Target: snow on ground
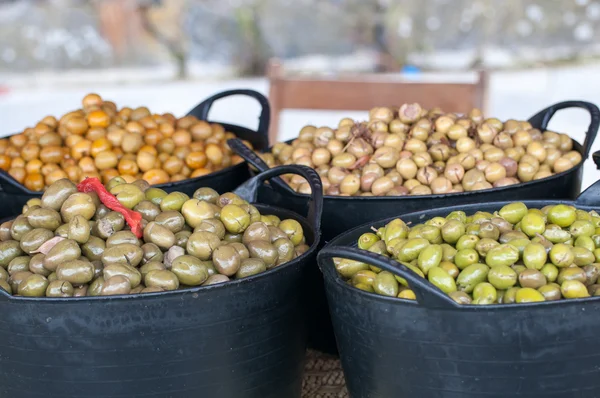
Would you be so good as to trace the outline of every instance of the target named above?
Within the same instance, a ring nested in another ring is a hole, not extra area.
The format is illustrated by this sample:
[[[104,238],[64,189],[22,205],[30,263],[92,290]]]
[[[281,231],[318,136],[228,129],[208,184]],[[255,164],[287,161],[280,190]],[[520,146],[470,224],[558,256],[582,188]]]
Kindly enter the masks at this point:
[[[10,89],[0,94],[0,119],[2,123],[1,135],[7,135],[21,130],[48,114],[60,115],[77,107],[82,97],[89,92],[96,92],[122,106],[148,106],[153,112],[170,112],[181,116],[204,99],[217,92],[235,88],[247,88],[256,90],[264,94],[268,93],[268,81],[264,78],[250,79],[232,79],[220,81],[186,81],[182,82],[139,80],[129,83],[119,82],[119,79],[111,79],[109,83],[101,83],[96,79],[84,84],[65,79],[65,84],[50,84],[46,82],[31,85],[17,84]],[[600,84],[596,78],[600,73],[600,63],[581,66],[549,69],[539,69],[492,73],[489,92],[489,108],[487,114],[503,119],[514,118],[527,118],[548,105],[565,100],[583,100],[600,104]],[[293,138],[304,124],[334,125],[343,117],[349,116],[358,119],[364,119],[368,112],[337,112],[298,110],[283,111],[280,128],[280,139]],[[210,119],[256,128],[260,107],[252,98],[233,97],[216,102],[210,115]],[[556,114],[550,125],[551,129],[568,133],[582,143],[590,119],[586,112],[581,110],[566,110]],[[592,161],[588,160],[585,165],[584,188],[599,179],[600,175]],[[591,151],[600,150],[600,140],[596,141]],[[10,87],[11,79],[4,82]]]

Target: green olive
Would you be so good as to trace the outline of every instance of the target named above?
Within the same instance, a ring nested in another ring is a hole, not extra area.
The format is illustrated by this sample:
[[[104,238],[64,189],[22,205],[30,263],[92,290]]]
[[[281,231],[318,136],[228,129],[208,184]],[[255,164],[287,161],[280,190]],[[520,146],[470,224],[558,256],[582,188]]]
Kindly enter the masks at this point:
[[[464,292],[460,291],[454,291],[456,292],[451,292],[449,295],[453,300],[459,304],[466,305],[471,304],[472,300],[470,296]]]
[[[572,251],[572,247],[566,244],[562,243],[558,243],[553,246],[549,253],[549,256],[552,263],[558,267],[568,267],[573,263],[574,259],[574,255]]]
[[[522,232],[526,234],[530,237],[534,237],[539,234],[543,234],[545,230],[546,225],[545,220],[543,216],[536,213],[529,212],[524,216],[520,222]]]
[[[567,241],[572,238],[570,232],[564,230],[558,226],[553,224],[549,224],[551,225],[547,225],[546,229],[543,234],[544,238],[548,240],[553,243],[563,243]]]
[[[217,235],[210,232],[200,231],[192,234],[188,239],[187,247],[186,248],[188,253],[192,255],[197,257],[202,260],[206,260],[210,259],[213,252],[216,249],[221,245],[221,241]]]
[[[226,230],[224,225],[220,219],[215,218],[211,218],[203,221],[194,230],[194,232],[204,231],[213,233],[217,235],[220,239],[224,239],[226,234]]]
[[[596,248],[594,241],[591,237],[587,236],[578,236],[574,242],[574,246],[584,248],[593,253]]]
[[[489,274],[490,269],[487,265],[483,264],[471,264],[462,270],[458,276],[456,280],[458,290],[463,291],[467,293],[471,293],[474,289],[476,285],[487,280],[488,272]]]
[[[525,303],[540,302],[545,301],[544,295],[537,290],[529,287],[524,287],[519,289],[516,293],[515,299],[516,303]]]
[[[394,275],[387,271],[383,271],[378,274],[373,282],[372,286],[374,291],[379,294],[392,297],[396,297],[399,291],[399,287],[398,282],[394,276]]]
[[[447,294],[457,290],[457,287],[454,279],[443,269],[439,267],[434,267],[429,270],[427,277],[429,281],[434,285]]]
[[[420,252],[417,261],[419,267],[423,272],[427,276],[429,269],[439,266],[441,262],[442,258],[443,250],[440,245],[431,245],[428,246]]]
[[[480,240],[480,238],[474,235],[464,235],[459,238],[459,239],[456,244],[456,249],[458,250],[469,249],[475,249],[477,245],[477,244]]]
[[[241,261],[241,265],[235,275],[237,280],[238,279],[249,277],[266,271],[267,267],[263,260],[256,258],[248,258],[250,259],[245,259]]]
[[[159,287],[167,291],[172,290],[176,290],[179,286],[179,280],[177,276],[172,272],[168,270],[152,270],[146,274],[144,280],[144,284],[148,287]]]
[[[140,243],[139,239],[130,231],[119,231],[110,236],[106,241],[106,247],[108,248],[120,245],[125,243],[132,244],[138,246]]]
[[[450,244],[454,244],[458,241],[460,237],[464,235],[466,231],[465,225],[461,222],[456,220],[448,220],[441,229],[441,234],[444,241],[445,242]]]
[[[527,269],[518,274],[519,284],[523,287],[529,287],[535,289],[537,289],[547,283],[546,277],[540,271],[533,269]]]
[[[179,246],[185,249],[187,247],[187,243],[192,233],[189,231],[180,231],[175,234],[175,245]]]
[[[189,201],[189,196],[184,193],[180,192],[172,192],[165,196],[160,203],[160,207],[163,212],[171,210],[177,211],[181,211],[183,205],[188,199]],[[169,289],[164,289],[167,290]]]
[[[126,276],[120,275],[117,275],[105,280],[102,286],[101,290],[100,295],[104,296],[115,295],[125,295],[131,293],[131,286],[130,282]]]
[[[561,284],[561,292],[563,297],[567,299],[582,298],[589,297],[589,293],[585,285],[581,282],[577,280],[567,280]]]
[[[78,259],[81,255],[81,249],[75,240],[66,239],[59,242],[48,251],[43,261],[44,268],[50,271],[57,271],[57,267],[62,264]]]
[[[56,272],[58,279],[70,282],[74,285],[81,285],[92,281],[94,274],[94,266],[90,262],[79,260],[72,260],[70,261],[62,262],[57,265]]]
[[[517,273],[513,269],[508,266],[504,265],[500,265],[491,268],[488,273],[487,279],[496,289],[501,290],[506,290],[512,287],[516,284],[518,277]]]
[[[102,294],[102,290],[104,286],[105,280],[106,279],[102,276],[96,278],[90,283],[88,288],[87,295],[92,297],[99,296]]]
[[[360,271],[369,269],[368,265],[362,262],[357,261],[348,259],[340,259],[342,260],[335,264],[335,268],[340,275],[346,279],[349,279],[353,277],[353,275]]]
[[[600,264],[590,264],[583,267],[583,271],[584,271],[586,275],[586,279],[584,283],[587,287],[596,283],[600,274]]]
[[[233,204],[229,204],[224,206],[221,210],[220,220],[222,221],[227,231],[231,233],[238,234],[244,232],[246,228],[250,225],[250,215],[239,206]]]
[[[61,215],[56,211],[51,209],[43,208],[39,208],[29,212],[28,211],[27,220],[33,228],[43,228],[52,231],[59,227],[62,223]]]
[[[363,250],[367,250],[374,244],[379,241],[380,241],[380,239],[376,234],[369,232],[368,232],[361,235],[358,240],[358,247]]]
[[[486,264],[491,267],[499,265],[504,265],[509,266],[515,263],[519,260],[519,253],[518,249],[508,244],[502,244],[498,246],[489,250],[485,258]]]
[[[278,256],[277,265],[279,265],[291,261],[295,256],[295,248],[293,244],[289,239],[285,238],[277,239],[273,244],[277,250]]]
[[[587,280],[587,276],[586,272],[582,269],[578,267],[570,267],[566,268],[562,268],[559,273],[556,281],[558,285],[562,285],[565,281],[570,280],[576,280],[585,284]]]
[[[537,289],[544,297],[545,301],[553,301],[558,300],[562,298],[561,290],[559,285],[555,283],[549,283],[549,284],[542,286],[541,287]]]
[[[590,237],[594,235],[596,229],[592,222],[583,220],[577,220],[570,225],[569,230],[570,234],[575,238],[582,236],[586,236]]]
[[[114,264],[110,264],[105,266],[103,270],[103,276],[105,280],[109,280],[111,278],[116,275],[122,275],[126,277],[130,282],[132,289],[140,285],[142,278],[140,271],[133,267],[125,264],[116,263]]]
[[[592,251],[582,247],[574,247],[570,250],[573,253],[574,259],[573,261],[575,265],[582,267],[583,266],[591,264],[595,262],[595,257]]]
[[[62,218],[65,223],[69,223],[75,216],[80,215],[89,221],[95,215],[96,207],[93,196],[87,193],[74,193],[67,198],[62,205],[60,211]]]
[[[454,262],[458,268],[462,270],[469,266],[478,262],[479,260],[479,255],[477,251],[473,249],[462,249],[464,250],[459,250],[456,254],[454,258]]]
[[[576,213],[575,209],[570,206],[562,204],[553,206],[548,212],[547,217],[549,222],[557,225],[562,228],[570,227],[576,220]]]
[[[237,250],[233,247],[229,245],[223,245],[215,249],[212,256],[212,260],[215,268],[219,273],[228,276],[232,276],[236,274],[240,268],[242,260]],[[264,259],[257,255],[253,258],[259,258],[264,261]]]
[[[268,269],[269,269],[276,265],[278,261],[278,251],[276,247],[268,241],[252,241],[246,244],[251,258],[259,258],[264,261]],[[214,261],[214,255],[213,257],[213,263]]]
[[[475,249],[479,255],[480,256],[484,258],[487,254],[491,249],[500,245],[498,242],[491,239],[480,239],[476,244]]]
[[[545,248],[542,244],[538,243],[531,243],[524,247],[522,256],[523,262],[527,268],[539,270],[546,264],[547,258],[547,253]]]
[[[113,235],[116,232],[123,230],[125,224],[125,220],[123,215],[118,212],[112,211],[101,219],[97,220],[92,231],[93,235],[101,238],[106,239]]]
[[[70,195],[77,193],[77,188],[74,183],[67,179],[62,179],[55,182],[48,187],[43,194],[41,200],[41,206],[44,208],[53,209],[51,210],[59,211],[64,203]]]
[[[498,213],[501,217],[510,223],[515,224],[521,221],[524,216],[528,214],[528,208],[524,203],[520,202],[515,203],[507,204],[500,209]]]
[[[143,231],[143,236],[145,241],[148,242],[153,243],[163,250],[167,250],[175,244],[175,234],[165,227],[156,223],[157,222],[153,221],[147,224]]]
[[[29,265],[31,262],[31,258],[28,256],[20,256],[13,259],[9,264],[6,270],[9,275],[12,275],[18,272],[29,271],[35,273],[30,269]]]
[[[282,230],[285,233],[295,246],[297,246],[302,243],[303,243],[304,237],[303,229],[299,222],[295,220],[291,219],[286,219],[279,222],[278,228]]]
[[[34,229],[29,223],[25,216],[20,215],[13,220],[10,231],[11,237],[14,240],[21,241],[23,236],[28,232]]]
[[[151,271],[154,270],[164,270],[167,268],[166,267],[162,262],[158,261],[150,261],[140,267],[139,270],[142,276],[142,279],[145,278],[146,274]]]
[[[516,302],[516,294],[520,288],[518,287],[513,287],[506,290],[502,298],[502,304],[515,304]]]
[[[119,245],[111,247],[105,249],[101,257],[102,263],[106,266],[110,264],[116,263],[128,265],[136,267],[140,264],[143,257],[143,252],[141,248],[134,244],[124,243]]]
[[[45,293],[46,297],[72,297],[74,292],[74,288],[70,282],[58,280],[53,281],[49,282]]]
[[[68,229],[67,238],[73,240],[80,244],[84,244],[89,240],[90,236],[91,228],[89,222],[84,217],[80,215],[76,215],[68,224]]]
[[[157,216],[154,221],[158,224],[165,227],[175,234],[185,229],[186,223],[185,219],[183,215],[177,211],[164,211]]]
[[[207,266],[200,260],[194,256],[184,255],[176,258],[172,263],[171,270],[178,278],[181,284],[189,286],[199,286],[207,280],[209,276]]]
[[[498,294],[496,288],[492,284],[485,282],[481,282],[476,285],[473,291],[473,304],[478,305],[489,305],[493,304],[497,302]]]
[[[216,204],[218,199],[219,199],[219,195],[214,189],[206,187],[203,187],[196,190],[193,195],[193,198],[209,202],[209,203]]]
[[[94,236],[90,236],[87,242],[81,246],[81,253],[91,261],[100,260],[104,251],[106,247],[105,241],[99,238]]]
[[[156,205],[160,205],[162,199],[168,195],[168,193],[160,188],[150,187],[149,189],[145,191],[145,198],[151,202]]]
[[[401,248],[397,251],[396,258],[400,261],[410,262],[417,259],[419,255],[426,247],[430,245],[429,241],[423,238],[414,238],[408,240],[402,244]]]
[[[43,276],[38,274],[32,274],[20,283],[18,291],[20,296],[29,297],[44,297],[48,283],[47,279]]]
[[[219,274],[214,274],[216,275],[212,275],[201,285],[204,286],[219,284],[227,282],[230,280],[227,276]]]
[[[26,233],[23,237],[20,244],[21,248],[24,252],[28,254],[32,254],[36,253],[41,246],[50,239],[54,237],[54,233],[48,229],[40,228],[36,228]]]
[[[554,264],[548,263],[544,265],[540,271],[546,278],[548,282],[552,282],[556,281],[558,276],[559,270]]]
[[[157,216],[161,213],[160,207],[148,200],[143,200],[135,206],[133,210],[141,214],[143,219],[147,221],[154,221]]]
[[[145,194],[136,185],[130,184],[119,184],[111,189],[110,193],[116,196],[116,197],[121,204],[131,210],[146,198]]]
[[[244,232],[242,240],[244,244],[248,245],[247,244],[253,241],[262,241],[271,242],[271,239],[269,227],[263,222],[256,222],[249,225]]]

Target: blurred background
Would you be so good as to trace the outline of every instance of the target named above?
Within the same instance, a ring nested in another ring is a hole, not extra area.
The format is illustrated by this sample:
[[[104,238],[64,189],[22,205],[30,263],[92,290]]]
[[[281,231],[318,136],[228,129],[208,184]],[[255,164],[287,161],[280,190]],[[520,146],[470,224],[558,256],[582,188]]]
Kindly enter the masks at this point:
[[[490,71],[486,115],[502,118],[527,118],[546,106],[559,101],[577,99],[600,103],[600,0],[209,0],[0,0],[0,116],[3,136],[33,125],[45,115],[60,115],[79,106],[82,97],[88,92],[96,92],[120,106],[147,106],[154,112],[171,112],[180,117],[206,97],[228,88],[251,88],[268,95],[269,82],[265,75],[268,60],[278,57],[288,72],[300,75],[387,72],[418,80],[434,74],[443,74],[445,80],[460,79],[481,68]],[[283,111],[278,139],[294,138],[304,124],[335,125],[344,116],[365,120],[368,112]],[[232,98],[216,103],[211,119],[253,127],[257,125],[258,105],[248,98]],[[570,110],[559,113],[552,121],[550,129],[568,133],[582,143],[590,118],[584,111]],[[600,177],[592,162],[587,160],[584,183],[586,187]],[[597,142],[592,150],[600,149]]]

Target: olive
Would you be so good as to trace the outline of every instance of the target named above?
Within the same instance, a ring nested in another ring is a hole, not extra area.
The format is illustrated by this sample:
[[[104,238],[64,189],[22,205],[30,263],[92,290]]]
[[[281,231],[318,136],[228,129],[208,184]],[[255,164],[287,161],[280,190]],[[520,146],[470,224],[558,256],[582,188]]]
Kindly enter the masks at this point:
[[[241,243],[237,242],[232,242],[227,245],[235,249],[242,260],[249,258],[250,258],[250,254],[246,246]]]
[[[124,243],[133,244],[137,246],[140,243],[137,237],[130,231],[120,231],[115,233],[106,240],[106,248],[117,246]]]
[[[48,284],[48,280],[44,276],[37,274],[32,274],[20,283],[18,287],[18,291],[19,295],[26,297],[41,297],[45,295]]]
[[[186,248],[188,240],[192,233],[189,231],[180,231],[175,234],[175,245],[179,246],[183,248]]]
[[[62,223],[61,215],[56,211],[51,209],[43,208],[38,208],[28,212],[27,219],[28,223],[34,228],[43,228],[52,231],[56,230]]]
[[[106,239],[111,236],[116,232],[120,231],[124,228],[125,224],[125,220],[123,215],[118,212],[112,211],[102,218],[97,221],[92,232],[92,234],[101,238]]]
[[[67,281],[75,285],[81,285],[92,281],[94,274],[94,267],[89,261],[75,260],[68,261],[59,263],[56,268],[56,274],[59,280]]]
[[[45,292],[46,297],[57,297],[55,298],[64,297],[72,297],[74,293],[74,289],[72,284],[70,282],[58,280],[53,281],[49,282]]]
[[[54,233],[48,229],[40,228],[36,228],[26,233],[23,237],[20,243],[21,248],[24,252],[28,254],[32,254],[36,253],[41,246],[47,241],[54,237]]]
[[[224,225],[227,231],[234,234],[238,234],[244,232],[246,228],[250,225],[250,217],[249,213],[242,209],[239,205],[232,204],[228,204],[222,207],[220,215],[220,219]]]
[[[194,193],[192,198],[194,198],[214,204],[216,204],[217,200],[219,199],[219,195],[214,189],[206,187],[205,187],[197,189]]]
[[[164,211],[157,216],[154,221],[158,224],[165,227],[174,233],[179,232],[183,230],[186,224],[186,220],[182,214],[176,211]]]
[[[129,280],[126,276],[122,275],[115,275],[110,278],[105,280],[104,281],[99,295],[105,296],[112,295],[125,295],[131,293],[131,284]]]
[[[557,280],[556,279],[557,284],[562,285],[564,281],[571,280],[577,280],[585,284],[587,280],[587,276],[586,272],[582,269],[578,267],[571,267],[567,268],[562,268],[559,272]]]
[[[457,290],[456,282],[445,270],[439,267],[434,267],[429,270],[427,277],[429,281],[434,285],[444,292],[448,294],[452,292]]]
[[[259,258],[265,262],[268,269],[276,265],[279,259],[278,252],[277,248],[272,244],[268,241],[252,241],[246,244],[251,258]]]
[[[63,221],[67,223],[71,221],[75,216],[79,215],[83,217],[87,220],[89,220],[95,215],[96,207],[94,200],[90,194],[84,193],[74,193],[67,198],[63,203],[60,209],[60,211]]]
[[[43,261],[43,267],[51,272],[56,271],[59,265],[78,259],[82,253],[78,244],[74,240],[66,239],[59,242],[48,251]]]
[[[516,272],[511,268],[505,265],[500,265],[491,268],[488,273],[488,280],[496,289],[500,290],[504,290],[508,289],[512,287],[516,284],[518,276]]]
[[[519,260],[519,250],[513,246],[506,244],[502,244],[489,250],[485,258],[486,264],[491,267],[500,265],[504,265],[509,266],[515,263]]]
[[[208,218],[210,219],[203,220],[201,224],[194,229],[194,232],[204,231],[213,233],[219,237],[219,239],[224,239],[226,234],[226,230],[224,225],[219,219],[215,218]]]
[[[136,205],[132,210],[139,212],[146,221],[154,221],[156,217],[160,214],[160,207],[148,200],[143,200]]]
[[[569,227],[576,221],[576,213],[575,209],[570,206],[562,204],[553,206],[548,212],[547,215],[549,223],[555,224],[562,228]]]
[[[103,276],[96,277],[89,285],[87,293],[88,296],[93,296],[91,297],[99,296],[101,295],[103,287],[104,287],[105,279]]]
[[[219,273],[224,275],[229,276],[235,275],[240,268],[242,262],[242,258],[236,249],[230,245],[224,245],[216,248],[212,255],[212,259],[214,266]],[[255,258],[259,258],[264,261],[264,259],[259,256],[252,256]]]
[[[479,282],[475,287],[473,291],[473,304],[480,305],[488,305],[493,304],[497,302],[498,294],[497,290],[492,284],[485,282]]]
[[[221,245],[221,241],[217,235],[213,233],[204,231],[200,231],[198,232],[194,232],[188,239],[187,247],[186,248],[188,253],[192,255],[197,257],[202,260],[206,260],[210,259],[213,252],[216,249]]]
[[[558,267],[566,267],[570,266],[573,262],[575,258],[571,247],[563,243],[558,243],[553,246],[549,253],[549,257],[552,263]]]
[[[79,244],[84,244],[89,240],[90,236],[91,228],[89,223],[87,219],[80,215],[78,215],[71,219],[68,225],[68,230],[67,235],[68,239],[73,240]]]
[[[160,205],[161,202],[163,198],[167,196],[168,194],[167,192],[159,188],[153,187],[152,187],[145,191],[145,198],[151,202],[155,205]],[[108,188],[110,192],[110,190],[107,185],[107,190]]]
[[[540,302],[545,301],[544,295],[539,291],[529,287],[524,287],[516,290],[515,301],[517,303],[523,303]]]
[[[115,263],[129,265],[136,268],[140,263],[143,257],[143,250],[137,245],[129,243],[123,243],[116,246],[107,247],[102,254],[101,259],[102,263],[106,266]]]
[[[216,274],[211,276],[201,285],[204,286],[219,284],[227,282],[230,280],[226,275]]]
[[[41,201],[41,207],[49,209],[59,211],[66,200],[73,194],[77,193],[77,188],[75,184],[67,179],[60,179],[49,186],[45,191],[42,196]]]
[[[547,283],[546,277],[540,271],[533,269],[526,269],[518,275],[519,283],[522,287],[526,287],[530,288],[537,289]]]
[[[143,231],[143,236],[145,241],[148,242],[153,243],[163,250],[167,250],[175,244],[175,237],[174,233],[165,227],[159,224],[154,221],[147,224]]]
[[[183,205],[189,198],[185,193],[179,192],[172,192],[165,196],[160,203],[160,207],[163,212],[171,210],[177,211],[181,211]]]
[[[582,298],[589,297],[588,291],[585,285],[581,282],[577,280],[567,280],[561,284],[561,292],[563,297],[567,299],[578,298]]]
[[[259,258],[249,258],[241,261],[241,265],[235,275],[237,279],[245,278],[251,276],[267,271],[267,266],[263,260]]]
[[[165,265],[162,262],[158,261],[149,261],[143,265],[139,268],[139,272],[141,273],[142,278],[145,278],[146,274],[151,271],[154,270],[163,270],[167,269]]]
[[[28,256],[20,256],[13,259],[9,264],[6,271],[10,276],[18,272],[29,271],[34,272],[30,269],[29,265],[31,262],[31,258]]]
[[[540,271],[546,278],[548,282],[553,282],[557,280],[558,275],[559,271],[557,267],[554,264],[548,263],[542,267]]]
[[[458,276],[456,282],[458,290],[468,293],[471,293],[474,289],[476,285],[487,280],[488,275],[490,268],[484,264],[471,264],[462,270]]]
[[[399,291],[399,287],[398,282],[394,276],[394,275],[386,271],[381,271],[375,278],[372,285],[375,292],[379,294],[388,296],[392,297],[396,297]]]
[[[10,232],[11,238],[18,241],[22,240],[22,237],[28,232],[34,229],[28,222],[26,217],[21,215],[21,216],[16,217],[11,226]]]
[[[184,255],[176,258],[171,265],[171,270],[178,278],[181,284],[191,286],[198,286],[205,282],[209,276],[207,267],[202,261],[195,257],[188,255]]]
[[[116,263],[114,264],[110,264],[105,266],[103,270],[103,276],[105,280],[109,280],[111,278],[116,275],[122,275],[126,277],[129,281],[132,289],[138,286],[141,282],[142,276],[140,272],[135,268],[129,265]]]
[[[442,261],[442,257],[443,251],[441,245],[430,245],[421,251],[417,259],[417,263],[419,267],[423,272],[423,274],[427,275],[429,270],[434,267],[438,267]]]
[[[459,304],[461,304],[466,305],[471,304],[472,300],[470,296],[464,292],[460,291],[454,291],[456,292],[451,292],[449,295],[453,300]]]
[[[549,284],[542,286],[541,287],[537,289],[544,297],[545,301],[553,301],[558,300],[562,298],[561,290],[559,285],[555,283],[549,283]]]
[[[146,197],[144,193],[140,188],[135,185],[131,184],[119,184],[111,189],[109,193],[114,194],[121,204],[129,209],[132,209],[145,199]],[[161,204],[162,207],[162,201]]]
[[[81,246],[81,253],[91,261],[100,260],[104,251],[106,247],[105,241],[99,238],[94,236],[90,236],[87,242]]]
[[[172,272],[168,270],[152,270],[147,273],[144,278],[144,284],[149,288],[154,287],[158,287],[168,291],[171,290],[176,290],[179,286],[179,280],[177,276]]]

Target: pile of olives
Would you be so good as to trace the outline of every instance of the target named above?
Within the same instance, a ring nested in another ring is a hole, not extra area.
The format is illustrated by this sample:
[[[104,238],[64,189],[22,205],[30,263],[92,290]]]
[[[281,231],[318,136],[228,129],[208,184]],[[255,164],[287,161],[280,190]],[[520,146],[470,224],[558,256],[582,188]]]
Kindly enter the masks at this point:
[[[600,296],[600,215],[594,211],[587,212],[565,204],[550,205],[540,209],[529,209],[522,201],[505,205],[496,213],[480,212],[468,216],[462,211],[454,211],[445,217],[435,217],[423,223],[410,227],[400,219],[396,219],[376,231],[363,234],[358,241],[359,248],[390,257],[402,263],[416,274],[432,283],[459,303],[480,305],[525,303]],[[348,283],[362,290],[388,296],[415,300],[415,295],[404,279],[361,262],[344,259],[335,259],[336,269]]]
[[[117,176],[121,176],[129,183],[142,178],[153,185],[199,177],[242,162],[240,157],[232,153],[226,143],[228,139],[236,137],[233,133],[225,131],[221,125],[208,123],[191,116],[178,119],[171,114],[153,114],[145,107],[132,108],[124,107],[119,110],[113,102],[105,101],[97,94],[90,94],[83,97],[82,108],[65,114],[58,120],[52,116],[45,117],[32,128],[27,128],[21,133],[0,140],[0,167],[16,180],[30,190],[39,191],[61,179],[67,178],[76,183],[87,177],[101,178],[104,183]]]
[[[268,165],[297,164],[313,167],[320,174],[325,195],[354,196],[392,196],[442,194],[489,189],[541,179],[571,169],[582,161],[582,155],[574,149],[572,140],[569,135],[535,129],[528,121],[507,120],[503,123],[495,118],[484,118],[480,110],[473,109],[465,115],[444,112],[438,108],[426,110],[416,103],[394,108],[381,107],[370,110],[368,122],[359,123],[347,118],[341,120],[337,128],[304,126],[292,144],[278,143],[273,146],[271,153],[259,154]],[[310,187],[301,176],[283,176],[296,193],[310,194]]]
[[[0,225],[0,287],[14,295],[33,297],[74,297],[159,292],[221,283],[254,275],[288,262],[308,250],[301,225],[294,219],[280,220],[277,216],[260,214],[256,207],[232,193],[219,194],[211,188],[199,188],[191,198],[180,192],[167,193],[159,188],[151,188],[143,179],[129,183],[117,176],[105,186],[124,206],[142,214],[143,237],[139,239],[131,230],[120,212],[112,211],[102,204],[96,192],[81,193],[69,179],[62,179],[52,184],[41,197],[28,200],[21,215]]]

